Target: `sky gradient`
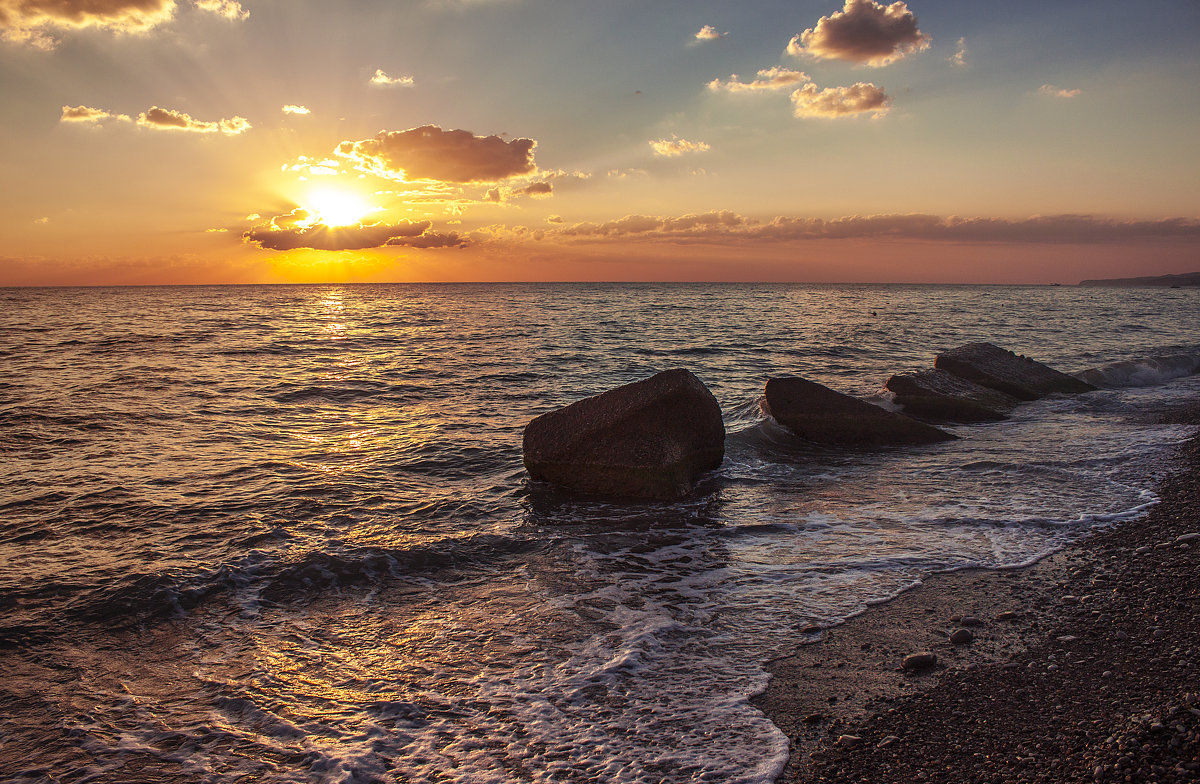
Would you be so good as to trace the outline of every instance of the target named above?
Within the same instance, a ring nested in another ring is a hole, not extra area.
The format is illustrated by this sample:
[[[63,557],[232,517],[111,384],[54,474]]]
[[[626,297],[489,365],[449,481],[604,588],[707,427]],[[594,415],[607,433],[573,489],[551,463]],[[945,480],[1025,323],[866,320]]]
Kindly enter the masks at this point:
[[[501,280],[706,280],[1050,283],[1200,270],[1200,2],[963,3],[946,0],[748,3],[536,0],[0,0],[0,68],[4,187],[0,200],[0,285]]]

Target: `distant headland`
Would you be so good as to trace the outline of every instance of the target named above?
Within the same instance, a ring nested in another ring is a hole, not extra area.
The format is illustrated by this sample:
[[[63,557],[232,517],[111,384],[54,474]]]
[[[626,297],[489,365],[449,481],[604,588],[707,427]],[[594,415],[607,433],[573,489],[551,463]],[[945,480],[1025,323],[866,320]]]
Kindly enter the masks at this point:
[[[1108,279],[1083,280],[1078,284],[1081,286],[1110,286],[1117,287],[1132,286],[1167,287],[1200,286],[1200,272],[1156,276]]]

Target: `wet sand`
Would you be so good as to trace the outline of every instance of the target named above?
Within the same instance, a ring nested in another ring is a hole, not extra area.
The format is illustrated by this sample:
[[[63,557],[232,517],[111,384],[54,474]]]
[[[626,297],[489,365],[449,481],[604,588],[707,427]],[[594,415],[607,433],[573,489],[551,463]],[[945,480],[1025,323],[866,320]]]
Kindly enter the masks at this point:
[[[791,738],[791,758],[779,782],[947,782],[1200,782],[1200,435],[1178,449],[1177,469],[1160,481],[1160,502],[1147,517],[1105,528],[1027,569],[975,570],[933,576],[918,587],[839,626],[800,638],[793,653],[771,663],[772,683],[754,702]],[[1200,405],[1158,414],[1162,421],[1200,424]],[[918,651],[936,655],[936,665],[905,670],[904,658]],[[953,632],[972,641],[951,643]]]

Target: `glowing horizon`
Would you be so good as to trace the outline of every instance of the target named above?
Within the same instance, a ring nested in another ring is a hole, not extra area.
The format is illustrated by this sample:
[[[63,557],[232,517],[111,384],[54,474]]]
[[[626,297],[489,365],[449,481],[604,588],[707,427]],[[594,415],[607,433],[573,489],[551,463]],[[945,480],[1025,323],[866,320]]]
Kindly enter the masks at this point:
[[[0,65],[13,89],[4,109],[10,176],[5,194],[0,285],[155,283],[554,280],[701,280],[1075,283],[1078,279],[1166,274],[1200,270],[1200,154],[1191,138],[1200,121],[1200,58],[1193,46],[1200,10],[1167,2],[1133,6],[1108,2],[1102,14],[1028,4],[966,8],[944,0],[884,5],[871,1],[768,3],[751,11],[709,1],[623,10],[531,0],[427,0],[403,8],[376,0],[351,0],[336,7],[279,0],[125,0],[16,3],[0,0]]]

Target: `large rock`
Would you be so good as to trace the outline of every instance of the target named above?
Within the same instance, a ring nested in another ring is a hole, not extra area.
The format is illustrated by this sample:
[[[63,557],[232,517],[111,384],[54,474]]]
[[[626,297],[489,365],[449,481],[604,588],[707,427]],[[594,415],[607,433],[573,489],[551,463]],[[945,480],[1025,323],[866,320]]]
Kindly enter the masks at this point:
[[[942,370],[935,370],[893,375],[885,384],[885,388],[894,393],[896,403],[904,407],[905,413],[919,418],[955,422],[974,422],[1002,420],[1021,401],[1003,392],[985,387]]]
[[[923,444],[955,439],[953,435],[904,415],[892,412],[808,380],[796,377],[770,378],[765,387],[765,407],[769,414],[799,437],[826,444],[853,446],[871,446],[891,444]]]
[[[587,398],[537,417],[526,426],[523,440],[525,465],[532,479],[548,481],[577,492],[619,497],[671,499],[689,494],[699,473],[718,467],[723,458],[725,431],[718,402],[704,384],[688,370],[676,369]]]
[[[1095,390],[1094,386],[1028,358],[985,342],[964,345],[938,355],[935,359],[935,367],[980,385],[1001,391],[1021,400],[1032,400],[1054,393],[1077,393]]]

